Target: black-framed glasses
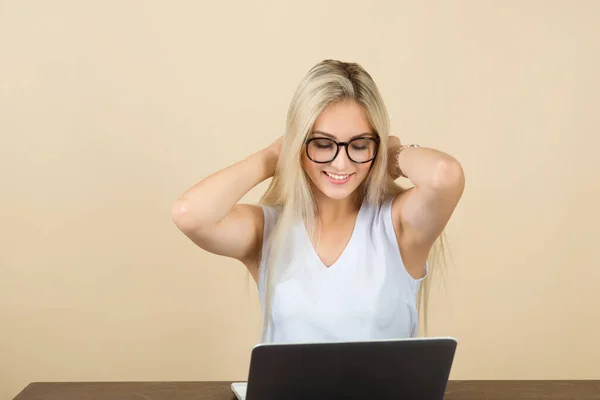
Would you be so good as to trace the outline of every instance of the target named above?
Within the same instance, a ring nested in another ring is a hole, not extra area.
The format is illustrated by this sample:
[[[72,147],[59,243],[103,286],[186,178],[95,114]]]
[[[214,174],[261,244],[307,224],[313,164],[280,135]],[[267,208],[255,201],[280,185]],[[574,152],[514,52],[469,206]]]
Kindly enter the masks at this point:
[[[376,157],[379,143],[379,138],[375,137],[361,137],[355,138],[347,142],[338,142],[333,139],[321,137],[314,137],[306,140],[306,153],[309,159],[316,163],[328,163],[333,161],[339,153],[340,147],[344,147],[348,157],[352,162],[361,164],[371,161]]]

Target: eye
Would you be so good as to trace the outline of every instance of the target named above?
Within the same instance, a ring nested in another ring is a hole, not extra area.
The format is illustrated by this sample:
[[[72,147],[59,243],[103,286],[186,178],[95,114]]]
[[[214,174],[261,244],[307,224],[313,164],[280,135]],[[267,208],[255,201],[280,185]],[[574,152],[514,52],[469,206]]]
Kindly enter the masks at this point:
[[[351,146],[353,150],[361,151],[368,150],[372,145],[372,141],[368,139],[357,139],[352,141]]]
[[[316,139],[311,142],[311,144],[314,146],[319,149],[329,149],[333,147],[333,143],[331,140],[327,139]]]

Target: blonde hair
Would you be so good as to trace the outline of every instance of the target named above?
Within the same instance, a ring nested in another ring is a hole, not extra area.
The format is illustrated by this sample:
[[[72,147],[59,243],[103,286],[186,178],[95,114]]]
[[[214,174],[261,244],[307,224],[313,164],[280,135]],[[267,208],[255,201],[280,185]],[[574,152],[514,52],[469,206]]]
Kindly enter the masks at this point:
[[[381,95],[372,77],[358,63],[350,63],[333,60],[324,60],[311,68],[300,83],[294,95],[289,108],[281,152],[274,176],[267,190],[260,200],[260,204],[280,208],[279,218],[269,238],[270,252],[260,256],[266,258],[266,279],[263,315],[262,339],[264,342],[271,313],[271,301],[273,290],[281,264],[277,262],[281,254],[292,225],[301,218],[312,238],[314,234],[316,217],[318,212],[308,178],[301,164],[303,147],[318,116],[330,105],[343,101],[352,100],[362,107],[372,127],[380,138],[379,149],[368,176],[358,189],[358,198],[372,204],[379,205],[387,198],[405,190],[396,184],[388,172],[387,150],[389,130],[389,117]],[[417,300],[417,306],[427,329],[427,311],[430,275],[421,284]],[[430,261],[429,266],[430,274],[435,269]]]

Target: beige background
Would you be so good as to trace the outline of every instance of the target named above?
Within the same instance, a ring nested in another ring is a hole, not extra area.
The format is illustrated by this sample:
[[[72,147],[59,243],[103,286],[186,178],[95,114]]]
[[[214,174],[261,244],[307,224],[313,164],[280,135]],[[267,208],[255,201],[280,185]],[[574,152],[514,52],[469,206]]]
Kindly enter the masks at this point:
[[[0,398],[10,398],[32,381],[117,380],[244,380],[251,347],[258,340],[259,312],[255,290],[241,264],[202,252],[177,231],[169,216],[173,200],[197,180],[265,146],[281,134],[291,94],[307,69],[325,57],[361,62],[377,80],[390,112],[394,131],[405,141],[447,150],[462,162],[468,179],[465,194],[447,231],[455,264],[448,271],[445,286],[435,286],[431,334],[454,335],[460,343],[452,375],[453,379],[600,379],[600,256],[598,251],[600,188],[598,153],[600,113],[600,1],[295,1],[210,2],[118,1],[101,2],[0,0]],[[248,194],[246,201],[256,201],[265,184]]]

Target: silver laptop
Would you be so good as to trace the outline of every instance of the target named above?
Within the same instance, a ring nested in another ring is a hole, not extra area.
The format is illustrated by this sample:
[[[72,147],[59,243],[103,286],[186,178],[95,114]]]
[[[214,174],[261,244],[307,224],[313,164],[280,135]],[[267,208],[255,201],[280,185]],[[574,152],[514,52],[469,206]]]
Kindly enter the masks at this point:
[[[309,399],[313,400],[339,398],[349,399],[392,398],[396,399],[443,400],[457,345],[456,339],[449,337],[434,337],[351,342],[338,342],[291,344],[259,344],[252,349],[248,382],[235,382],[230,387],[238,400],[304,400]]]

